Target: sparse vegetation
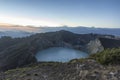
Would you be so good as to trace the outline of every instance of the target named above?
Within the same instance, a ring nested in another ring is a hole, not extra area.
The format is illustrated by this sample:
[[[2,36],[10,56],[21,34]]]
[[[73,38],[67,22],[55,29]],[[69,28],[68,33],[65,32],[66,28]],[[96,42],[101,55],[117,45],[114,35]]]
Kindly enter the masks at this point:
[[[32,79],[39,80],[46,80],[44,79],[49,80],[111,80],[109,79],[115,80],[119,80],[120,68],[119,66],[111,66],[113,65],[105,66],[98,63],[94,60],[90,59],[74,59],[75,60],[71,60],[69,63],[65,63],[49,62],[42,62],[34,64],[28,65],[26,67],[14,69],[13,70],[9,70],[1,74],[0,74],[0,78],[0,79],[5,80],[34,80]],[[5,76],[3,77],[1,77],[1,76]]]
[[[113,65],[120,64],[120,48],[116,48],[118,49],[114,48],[112,49],[107,49],[99,53],[94,54],[90,56],[92,58],[96,60],[96,61],[101,63],[102,64],[107,65],[112,64]]]

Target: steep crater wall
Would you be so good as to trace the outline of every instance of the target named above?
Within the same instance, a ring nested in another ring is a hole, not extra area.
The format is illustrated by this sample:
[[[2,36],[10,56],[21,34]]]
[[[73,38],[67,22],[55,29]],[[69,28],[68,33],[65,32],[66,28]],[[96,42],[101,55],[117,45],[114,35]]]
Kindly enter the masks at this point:
[[[36,34],[29,37],[23,38],[15,38],[13,39],[9,37],[3,38],[0,39],[0,70],[5,70],[9,69],[23,66],[28,64],[37,62],[35,55],[38,51],[52,47],[65,47],[77,49],[91,54],[94,53],[102,51],[104,49],[103,42],[98,38],[105,38],[105,36],[104,35],[92,34],[75,34],[67,31],[61,30],[63,31],[52,32]]]

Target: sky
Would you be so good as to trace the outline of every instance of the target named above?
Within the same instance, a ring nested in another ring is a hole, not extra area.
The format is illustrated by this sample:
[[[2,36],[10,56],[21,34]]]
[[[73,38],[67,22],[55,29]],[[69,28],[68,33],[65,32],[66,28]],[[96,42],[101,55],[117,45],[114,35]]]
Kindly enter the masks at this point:
[[[92,27],[92,26],[96,27],[115,28],[115,27],[120,28],[120,0],[0,0],[0,23],[6,23],[22,25],[32,25],[37,27],[40,26],[62,26],[66,25],[72,27],[77,26],[81,26]]]

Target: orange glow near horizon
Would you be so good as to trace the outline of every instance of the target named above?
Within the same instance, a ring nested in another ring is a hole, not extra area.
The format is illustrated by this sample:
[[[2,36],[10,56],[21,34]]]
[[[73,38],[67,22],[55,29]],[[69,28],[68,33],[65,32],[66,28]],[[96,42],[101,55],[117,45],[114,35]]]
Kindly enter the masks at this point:
[[[4,25],[4,23],[7,23],[9,26],[9,24],[20,25],[26,26],[29,25],[37,27],[42,26],[54,26],[52,27],[56,26],[60,26],[58,23],[46,20],[45,21],[41,20],[36,20],[24,18],[14,17],[10,17],[0,16],[0,23]]]

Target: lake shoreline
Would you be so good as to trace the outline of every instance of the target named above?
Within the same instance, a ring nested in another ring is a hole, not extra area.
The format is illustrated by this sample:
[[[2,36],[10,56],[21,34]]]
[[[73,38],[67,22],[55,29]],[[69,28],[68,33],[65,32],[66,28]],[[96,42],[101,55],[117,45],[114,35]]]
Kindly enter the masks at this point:
[[[40,51],[35,55],[38,62],[40,61],[47,62],[51,61],[54,62],[54,61],[57,62],[68,62],[73,59],[85,58],[88,57],[88,54],[82,51],[70,48],[60,47],[53,47],[51,48],[50,48]]]

